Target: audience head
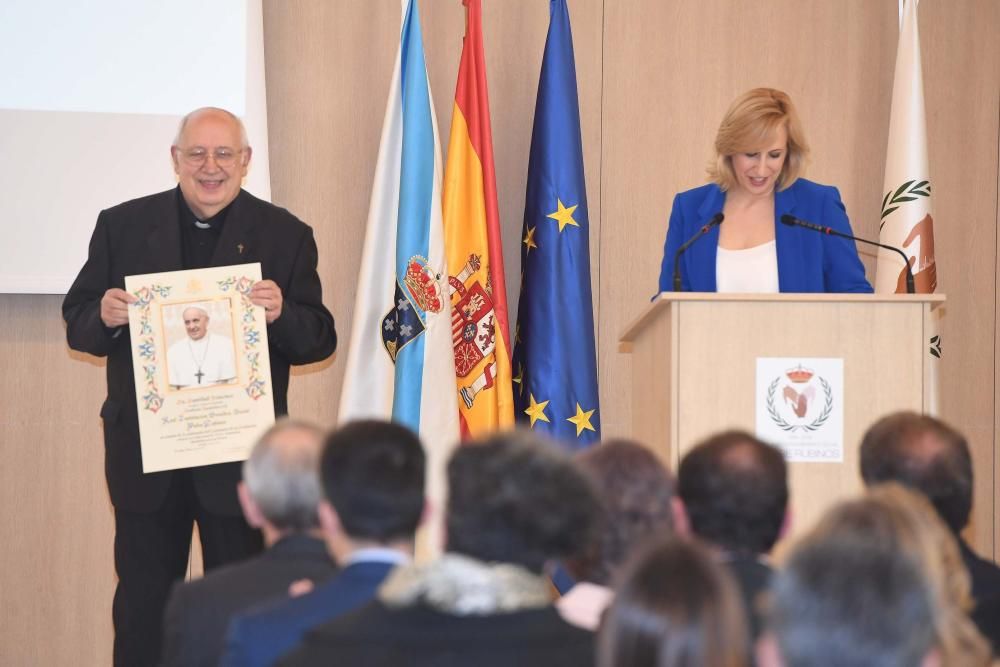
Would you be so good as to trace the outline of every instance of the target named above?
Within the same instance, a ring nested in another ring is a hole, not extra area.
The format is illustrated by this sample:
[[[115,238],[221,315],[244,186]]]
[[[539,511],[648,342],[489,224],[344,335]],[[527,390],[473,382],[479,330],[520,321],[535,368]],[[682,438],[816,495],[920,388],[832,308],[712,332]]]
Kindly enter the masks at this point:
[[[863,498],[838,504],[793,552],[784,571],[778,574],[773,585],[768,622],[787,667],[829,664],[829,655],[839,655],[841,665],[908,665],[931,664],[936,657],[944,665],[988,665],[990,651],[966,613],[970,606],[969,580],[952,536],[923,497],[893,482],[873,488]]]
[[[934,648],[933,613],[932,604],[921,576],[913,561],[904,555],[864,541],[828,537],[805,541],[794,550],[783,570],[775,575],[771,587],[768,624],[772,635],[765,635],[758,644],[758,664],[762,667],[826,667],[834,656],[839,667],[910,667],[923,664]]]
[[[412,541],[422,516],[424,505],[425,454],[418,437],[404,426],[377,420],[362,420],[348,423],[334,431],[327,437],[321,460],[321,478],[327,502],[336,514],[337,524],[351,540],[386,544],[398,541]],[[321,509],[324,515],[324,527],[330,532],[327,524],[331,519],[327,510]]]
[[[263,527],[263,520],[279,532],[300,532],[317,528],[317,505],[321,498],[318,469],[323,433],[313,424],[285,418],[280,420],[263,434],[253,448],[249,457],[242,465],[243,482],[240,486],[240,499],[249,523],[257,527]]]
[[[742,605],[737,589],[728,572],[703,548],[691,542],[669,539],[641,550],[626,566],[619,581],[614,601],[605,616],[598,639],[598,664],[602,667],[736,667],[746,664],[746,631]]]
[[[712,545],[734,553],[757,554],[769,552],[779,537],[784,523],[788,499],[787,469],[783,453],[743,431],[728,431],[711,437],[693,448],[682,459],[678,474],[678,491],[686,510],[692,532]]]
[[[935,509],[953,533],[957,534],[967,525],[972,505],[973,471],[969,447],[963,435],[940,420],[911,412],[897,412],[880,419],[868,429],[862,440],[860,452],[861,475],[867,486],[889,481],[895,481],[918,491],[928,498]]]
[[[591,480],[599,496],[603,512],[600,532],[595,543],[582,558],[567,560],[567,566],[577,579],[603,585],[609,585],[613,576],[639,543],[652,537],[667,538],[674,532],[674,481],[669,471],[650,450],[635,442],[627,440],[611,440],[583,451],[575,457],[578,465]]]
[[[716,158],[709,168],[709,176],[725,192],[738,185],[738,177],[733,164],[734,156],[758,151],[772,143],[784,132],[787,136],[786,153],[780,173],[776,180],[776,190],[782,190],[790,186],[804,171],[809,150],[800,120],[789,96],[782,91],[770,88],[757,88],[744,93],[732,102],[718,129],[715,142]]]
[[[460,446],[452,455],[447,470],[449,493],[446,516],[448,550],[483,561],[509,563],[540,573],[548,560],[578,556],[593,541],[600,509],[599,501],[591,483],[567,455],[529,431],[516,430],[501,433]]]

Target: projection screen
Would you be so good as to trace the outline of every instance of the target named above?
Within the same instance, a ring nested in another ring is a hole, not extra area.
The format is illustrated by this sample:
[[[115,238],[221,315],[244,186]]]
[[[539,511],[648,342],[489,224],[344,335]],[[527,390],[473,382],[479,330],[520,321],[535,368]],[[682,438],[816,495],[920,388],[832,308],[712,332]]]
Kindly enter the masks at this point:
[[[124,201],[176,186],[169,151],[182,115],[200,106],[222,106],[243,117],[254,153],[244,188],[258,196],[270,200],[261,0],[88,0],[4,0],[0,5],[0,219],[3,235],[0,245],[0,293],[64,294],[86,258],[87,247],[99,211]]]

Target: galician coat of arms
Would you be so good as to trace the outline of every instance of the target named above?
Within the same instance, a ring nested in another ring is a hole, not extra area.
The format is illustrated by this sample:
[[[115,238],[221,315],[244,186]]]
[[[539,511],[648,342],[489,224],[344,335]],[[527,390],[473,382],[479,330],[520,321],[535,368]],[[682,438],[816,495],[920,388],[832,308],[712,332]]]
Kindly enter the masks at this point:
[[[426,329],[423,313],[440,313],[443,309],[442,289],[437,276],[424,257],[412,256],[409,261],[401,283],[396,281],[393,300],[395,304],[382,319],[381,333],[384,346],[394,364],[401,349],[414,340]]]

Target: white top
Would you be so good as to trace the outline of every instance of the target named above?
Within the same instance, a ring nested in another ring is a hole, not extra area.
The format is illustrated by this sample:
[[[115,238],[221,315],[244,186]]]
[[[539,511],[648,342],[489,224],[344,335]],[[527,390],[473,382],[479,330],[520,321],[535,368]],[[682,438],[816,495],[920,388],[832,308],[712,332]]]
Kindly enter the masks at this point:
[[[236,377],[233,342],[230,338],[209,333],[196,342],[187,336],[171,345],[167,352],[168,383],[175,387],[208,386],[230,381]]]
[[[578,582],[564,595],[556,601],[555,606],[563,619],[572,625],[593,631],[597,631],[603,613],[613,600],[613,592],[610,588],[587,582]]]
[[[750,248],[738,250],[725,249],[721,246],[717,247],[716,272],[717,292],[740,293],[779,293],[779,286],[776,247],[776,242],[772,241]]]

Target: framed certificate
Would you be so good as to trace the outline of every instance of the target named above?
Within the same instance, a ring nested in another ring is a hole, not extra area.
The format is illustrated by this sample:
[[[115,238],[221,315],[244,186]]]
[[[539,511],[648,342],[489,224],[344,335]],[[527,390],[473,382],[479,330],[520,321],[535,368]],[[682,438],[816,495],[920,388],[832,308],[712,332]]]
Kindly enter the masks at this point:
[[[125,289],[138,299],[128,310],[143,466],[145,473],[244,460],[259,434],[275,422],[264,309],[250,302],[250,288],[262,277],[259,263],[131,276],[125,277]]]

